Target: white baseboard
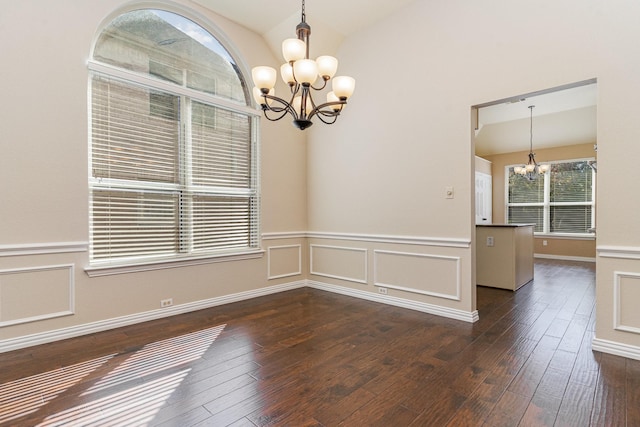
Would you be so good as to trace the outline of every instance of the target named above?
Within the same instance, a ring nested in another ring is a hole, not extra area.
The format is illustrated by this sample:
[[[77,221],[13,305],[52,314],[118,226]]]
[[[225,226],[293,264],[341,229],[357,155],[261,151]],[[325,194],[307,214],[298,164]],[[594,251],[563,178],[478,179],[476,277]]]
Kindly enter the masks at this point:
[[[130,315],[65,328],[8,339],[0,340],[0,353],[85,335],[167,317],[254,298],[299,288],[307,286],[305,281],[297,281],[213,298]]]
[[[561,255],[541,254],[534,254],[534,258],[543,259],[561,260],[570,261],[591,262],[595,263],[597,258],[593,257],[589,257],[567,256]]]
[[[628,345],[620,343],[602,339],[594,338],[592,341],[592,348],[593,350],[628,358],[638,360],[640,360],[640,347]]]
[[[313,288],[372,301],[395,306],[409,309],[467,322],[472,323],[479,320],[478,311],[469,312],[405,299],[391,296],[373,293],[331,284],[307,280],[307,286]]]

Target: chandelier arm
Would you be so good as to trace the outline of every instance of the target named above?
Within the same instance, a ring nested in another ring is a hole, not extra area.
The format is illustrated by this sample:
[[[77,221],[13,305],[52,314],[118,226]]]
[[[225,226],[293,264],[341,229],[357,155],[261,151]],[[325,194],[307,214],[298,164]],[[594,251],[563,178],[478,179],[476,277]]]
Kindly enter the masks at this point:
[[[276,112],[275,111],[275,110],[268,108],[263,107],[263,114],[266,119],[270,121],[277,121],[281,119],[286,116],[289,111],[286,109],[282,109],[279,111],[283,113],[278,116],[273,118],[269,116],[268,111]]]
[[[263,95],[263,97],[268,98],[282,105],[283,106],[272,106],[268,104],[265,99],[265,103],[261,105],[264,116],[269,120],[273,122],[282,118],[287,115],[287,113],[292,115],[295,120],[299,117],[291,104],[283,99],[276,96],[268,95]],[[270,118],[267,114],[268,111],[271,111],[277,114],[282,113],[276,118]]]
[[[315,115],[329,117],[338,116],[342,110],[342,106],[346,104],[346,101],[334,101],[328,102],[315,107],[312,111],[308,116],[309,120]],[[334,111],[334,109],[324,110],[324,108],[330,107],[340,105],[340,109],[338,111]]]
[[[263,97],[279,103],[283,107],[273,107],[269,105],[266,100],[262,107],[266,117],[266,111],[271,111],[277,113],[284,112],[278,119],[284,117],[288,113],[292,115],[295,120],[299,118],[297,113],[292,105],[295,94],[294,95],[289,102],[281,98],[274,96],[266,94],[262,94]]]
[[[300,91],[301,86],[296,80],[296,83],[294,84],[289,84],[290,90],[291,96],[292,94],[292,100],[299,91]]]
[[[320,87],[316,88],[315,86],[311,85],[310,84],[310,88],[315,89],[313,90],[319,91],[323,89],[327,86],[327,83],[329,79],[325,79],[323,76],[323,85]]]
[[[317,116],[320,121],[326,124],[331,124],[335,123],[339,114],[335,114],[330,116],[331,118],[332,116],[333,120],[326,120],[324,119],[322,114],[318,114]]]

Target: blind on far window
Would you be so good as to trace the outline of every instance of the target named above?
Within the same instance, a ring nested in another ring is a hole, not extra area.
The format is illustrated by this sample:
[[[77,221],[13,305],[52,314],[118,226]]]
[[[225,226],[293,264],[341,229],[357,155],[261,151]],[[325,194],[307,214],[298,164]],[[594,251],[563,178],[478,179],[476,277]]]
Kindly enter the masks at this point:
[[[540,203],[544,202],[544,175],[538,176],[535,180],[531,181],[524,176],[513,172],[513,168],[509,168],[508,199],[508,203]]]
[[[585,160],[580,162],[562,163],[553,164],[551,167],[550,194],[550,200],[552,203],[557,202],[589,202],[593,199],[591,190],[593,173],[591,168]]]
[[[532,181],[521,175],[515,173],[512,167],[506,168],[508,175],[507,181],[508,185],[507,216],[508,223],[535,223],[535,233],[581,234],[588,234],[595,223],[594,217],[595,207],[594,197],[595,173],[586,160],[552,162],[548,171],[543,174],[537,174]]]
[[[511,206],[509,209],[508,224],[536,224],[534,230],[536,232],[543,232],[544,206]]]
[[[591,227],[592,207],[590,206],[550,206],[550,232],[555,233],[587,233]]]

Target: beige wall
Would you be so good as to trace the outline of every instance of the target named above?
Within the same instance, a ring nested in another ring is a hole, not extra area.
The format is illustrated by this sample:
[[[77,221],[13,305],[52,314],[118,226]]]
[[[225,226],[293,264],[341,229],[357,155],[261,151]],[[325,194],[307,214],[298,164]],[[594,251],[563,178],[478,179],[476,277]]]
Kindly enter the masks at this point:
[[[596,243],[594,238],[567,239],[546,236],[534,238],[534,251],[536,255],[556,257],[595,260],[596,252]],[[506,194],[505,185],[505,167],[511,165],[525,163],[528,155],[528,150],[510,153],[482,156],[487,160],[491,161],[493,182],[493,223],[504,223],[506,214],[505,201]],[[539,162],[593,158],[597,157],[594,148],[594,143],[544,149],[535,149],[536,159]],[[546,247],[543,241],[547,241]]]
[[[633,46],[640,36],[640,3],[633,1],[578,0],[529,2],[489,0],[480,2],[416,0],[389,18],[347,38],[338,54],[343,72],[357,78],[356,91],[340,121],[331,128],[315,128],[308,136],[309,228],[314,231],[352,233],[362,240],[370,234],[473,240],[473,154],[470,107],[475,105],[595,78],[598,83],[597,136],[598,146],[598,245],[597,262],[598,290],[596,347],[612,352],[624,349],[640,358],[640,333],[614,328],[611,296],[614,292],[614,275],[618,259],[624,259],[626,271],[640,272],[640,217],[640,194],[633,179],[640,154],[640,128],[635,117],[634,94],[640,91],[640,51]],[[472,248],[456,248],[462,264],[462,299],[458,307],[464,310],[473,308]],[[455,187],[455,199],[444,198],[445,186]],[[434,244],[428,248],[434,255],[446,249]],[[624,207],[619,201],[624,194]]]
[[[264,253],[251,259],[90,278],[83,269],[88,265],[88,120],[87,115],[88,61],[93,41],[100,29],[133,2],[121,0],[51,2],[43,0],[4,2],[0,16],[0,36],[5,42],[0,50],[4,63],[1,86],[5,101],[0,106],[0,180],[2,184],[0,208],[0,348],[11,348],[31,343],[30,335],[46,341],[74,334],[176,312],[170,310],[192,309],[222,302],[229,296],[249,295],[277,289],[279,285],[298,282],[304,279],[307,269],[306,247],[303,232],[307,229],[306,154],[305,136],[288,123],[270,123],[261,129],[262,232],[269,238],[263,241]],[[188,1],[165,3],[167,8],[191,18],[218,35],[236,57],[249,82],[251,65],[279,63],[261,37]],[[160,300],[173,297],[174,306],[164,312],[160,310]]]
[[[45,0],[5,1],[0,19],[3,64],[3,102],[0,106],[0,180],[3,184],[0,211],[0,269],[5,272],[54,265],[75,266],[54,271],[57,278],[73,277],[75,315],[0,328],[0,339],[28,340],[30,335],[90,324],[124,316],[132,318],[157,309],[160,298],[172,297],[180,305],[306,279],[309,247],[299,232],[309,230],[312,242],[366,256],[368,274],[364,283],[329,276],[353,272],[334,252],[323,253],[322,270],[308,278],[367,296],[377,294],[375,284],[391,284],[390,295],[471,318],[475,309],[473,190],[473,155],[470,106],[597,77],[598,81],[598,177],[597,316],[595,348],[640,358],[640,323],[634,314],[640,271],[640,196],[634,179],[640,148],[634,94],[640,91],[640,51],[636,46],[639,35],[640,3],[634,0],[461,1],[436,2],[416,0],[391,16],[346,38],[338,54],[341,72],[357,79],[356,93],[336,125],[312,127],[304,136],[285,121],[262,126],[262,201],[265,256],[255,259],[89,279],[82,270],[89,258],[82,244],[63,244],[88,241],[87,148],[87,60],[96,31],[119,6],[133,4],[124,0],[50,2]],[[184,0],[172,4],[193,7],[201,21],[215,22],[243,59],[244,71],[254,64],[278,64],[261,37]],[[296,265],[282,258],[298,252],[286,247],[301,245],[303,274],[269,280],[269,248],[275,247],[273,268],[281,274]],[[60,249],[51,254],[19,255],[24,248]],[[454,199],[446,198],[445,187],[454,187]],[[28,302],[33,294],[17,295]]]

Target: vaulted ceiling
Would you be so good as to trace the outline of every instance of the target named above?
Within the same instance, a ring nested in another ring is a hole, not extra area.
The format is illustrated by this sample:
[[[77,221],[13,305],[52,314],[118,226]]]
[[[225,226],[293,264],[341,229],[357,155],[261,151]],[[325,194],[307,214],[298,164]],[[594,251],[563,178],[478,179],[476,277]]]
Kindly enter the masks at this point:
[[[478,117],[480,125],[476,135],[476,155],[486,155],[529,150],[530,134],[529,105],[535,105],[533,112],[533,149],[596,142],[596,84],[590,84],[551,92],[546,91],[528,96],[510,98],[504,102],[480,108]],[[310,56],[335,55],[344,38],[392,14],[414,0],[308,0],[305,5],[306,21],[312,28],[310,48]],[[267,1],[247,0],[193,0],[203,6],[263,36],[277,58],[281,58],[281,42],[286,38],[295,37],[295,27],[301,20],[301,0],[271,0]]]
[[[391,14],[414,0],[309,0],[305,4],[306,21],[312,28],[310,56],[315,57],[322,55],[335,55],[344,37],[362,29]],[[295,37],[295,27],[301,20],[301,0],[195,0],[196,2],[233,21],[262,35],[271,47],[277,58],[281,57],[281,42],[286,38]]]

